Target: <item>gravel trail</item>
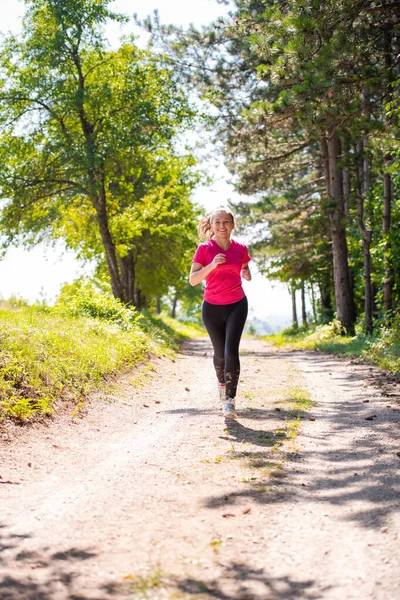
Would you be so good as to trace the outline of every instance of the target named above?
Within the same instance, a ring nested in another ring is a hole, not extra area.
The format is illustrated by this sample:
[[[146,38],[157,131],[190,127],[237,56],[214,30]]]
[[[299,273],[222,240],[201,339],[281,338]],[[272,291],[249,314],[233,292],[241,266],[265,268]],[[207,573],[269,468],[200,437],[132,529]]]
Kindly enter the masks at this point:
[[[320,354],[276,352],[258,339],[244,339],[242,344],[242,372],[238,405],[239,421],[225,421],[220,414],[208,340],[202,339],[187,342],[174,362],[166,358],[153,361],[153,370],[144,369],[119,380],[112,391],[94,396],[84,415],[73,418],[67,412],[53,422],[28,428],[10,427],[0,443],[0,600],[106,600],[122,598],[255,600],[296,599],[357,599],[398,600],[400,596],[400,386],[375,368]],[[293,399],[309,395],[315,404],[300,415],[293,410]]]

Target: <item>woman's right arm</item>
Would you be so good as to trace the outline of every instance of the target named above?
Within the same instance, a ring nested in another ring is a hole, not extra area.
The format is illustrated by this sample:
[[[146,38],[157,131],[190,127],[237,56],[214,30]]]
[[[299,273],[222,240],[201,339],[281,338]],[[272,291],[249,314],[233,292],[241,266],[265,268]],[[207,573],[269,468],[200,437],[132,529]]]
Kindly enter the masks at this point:
[[[193,263],[191,269],[189,280],[190,284],[194,286],[198,284],[206,278],[210,272],[214,270],[219,264],[226,262],[226,257],[222,253],[215,256],[212,262],[208,265],[204,267],[199,263]]]

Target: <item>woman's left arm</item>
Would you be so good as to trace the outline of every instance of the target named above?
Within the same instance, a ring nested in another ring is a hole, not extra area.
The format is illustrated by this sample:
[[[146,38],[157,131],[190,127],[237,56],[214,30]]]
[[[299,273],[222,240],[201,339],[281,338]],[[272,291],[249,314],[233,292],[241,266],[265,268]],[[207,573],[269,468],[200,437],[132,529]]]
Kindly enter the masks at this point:
[[[244,265],[242,265],[241,274],[241,276],[244,280],[249,281],[251,281],[252,277],[248,264],[248,263]]]

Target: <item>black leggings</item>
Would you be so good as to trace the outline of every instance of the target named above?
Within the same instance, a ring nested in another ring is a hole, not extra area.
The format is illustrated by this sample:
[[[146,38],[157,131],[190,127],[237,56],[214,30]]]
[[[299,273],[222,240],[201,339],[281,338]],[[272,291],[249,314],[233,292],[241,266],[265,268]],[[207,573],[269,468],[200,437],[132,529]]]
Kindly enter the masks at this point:
[[[226,394],[227,398],[231,399],[235,398],[240,373],[239,346],[248,311],[248,305],[247,298],[245,297],[237,303],[222,305],[214,305],[204,301],[202,308],[202,318],[212,343],[214,351],[213,361],[218,381],[222,384],[226,384]]]

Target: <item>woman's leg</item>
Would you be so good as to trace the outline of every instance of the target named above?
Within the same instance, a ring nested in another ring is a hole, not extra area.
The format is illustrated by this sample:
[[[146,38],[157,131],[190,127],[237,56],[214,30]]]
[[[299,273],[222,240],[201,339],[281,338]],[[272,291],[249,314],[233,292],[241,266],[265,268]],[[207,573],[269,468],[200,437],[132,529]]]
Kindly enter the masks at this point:
[[[225,352],[225,368],[226,396],[228,401],[232,400],[236,397],[236,393],[240,372],[239,347],[241,337],[247,316],[248,312],[248,304],[246,296],[245,298],[231,306],[231,310],[226,323]]]
[[[219,384],[225,384],[225,347],[226,325],[226,313],[224,305],[214,305],[204,301],[202,307],[202,318],[212,343],[214,352],[213,361],[214,366]]]

